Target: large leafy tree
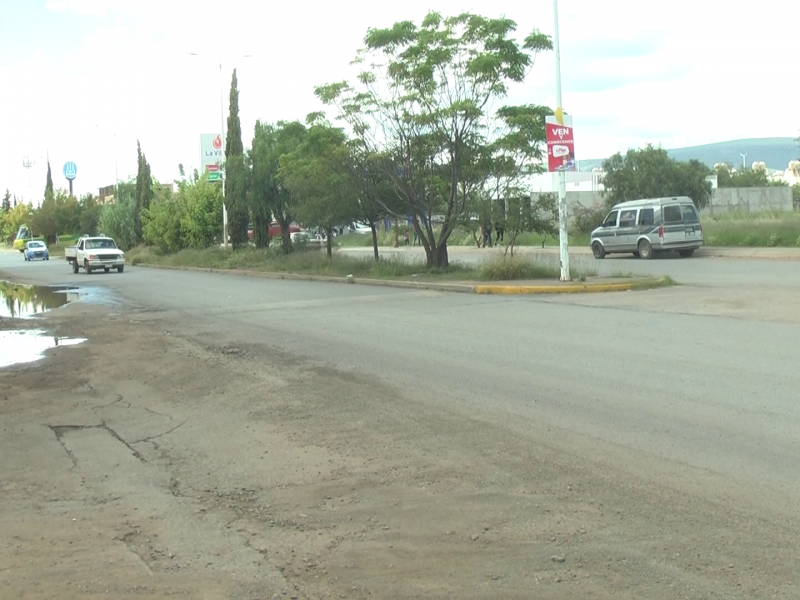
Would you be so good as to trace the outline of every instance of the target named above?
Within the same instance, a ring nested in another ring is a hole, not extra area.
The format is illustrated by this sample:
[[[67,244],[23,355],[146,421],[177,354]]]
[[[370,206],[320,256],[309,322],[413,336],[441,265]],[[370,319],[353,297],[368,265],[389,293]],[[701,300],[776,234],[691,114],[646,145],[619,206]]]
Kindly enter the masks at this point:
[[[145,155],[142,151],[140,142],[137,139],[137,161],[138,167],[134,195],[133,199],[134,205],[134,242],[139,243],[143,240],[142,227],[142,216],[143,212],[149,209],[154,196],[151,169]]]
[[[302,222],[321,227],[326,231],[328,257],[332,257],[332,230],[343,223],[351,221],[358,210],[357,203],[358,186],[349,164],[350,158],[346,134],[339,128],[333,127],[317,115],[311,115],[308,128],[300,145],[292,152],[281,156],[278,174],[296,201],[296,214]]]
[[[706,180],[711,170],[697,159],[684,162],[671,159],[665,149],[648,144],[643,149],[629,149],[624,157],[619,152],[603,162],[603,167],[606,173],[603,180],[607,203],[611,205],[623,201],[647,198],[682,196],[691,197],[698,209],[706,206],[709,201],[711,193],[711,184]]]
[[[507,93],[509,83],[523,81],[537,53],[553,48],[550,37],[534,30],[520,45],[513,37],[517,25],[508,18],[491,19],[468,13],[446,18],[431,11],[419,26],[409,21],[398,22],[388,29],[369,29],[357,59],[365,68],[354,87],[345,82],[324,85],[315,90],[321,101],[339,107],[342,117],[369,151],[387,157],[382,170],[412,214],[426,251],[428,266],[446,267],[448,263],[447,241],[474,192],[482,191],[492,177],[494,163],[502,156],[532,163],[540,156],[539,145],[543,139],[543,127],[529,128],[531,120],[511,118],[517,112],[512,108],[495,106]],[[431,217],[441,215],[442,227],[436,231]]]
[[[254,235],[257,247],[266,247],[269,242],[269,225],[273,215],[281,229],[281,241],[283,253],[288,254],[292,249],[289,227],[295,216],[293,196],[278,175],[280,157],[294,151],[303,141],[307,129],[300,121],[286,122],[281,121],[274,125],[257,120],[249,157],[251,176],[248,197],[254,221]]]
[[[239,115],[239,98],[237,74],[235,68],[232,76],[229,100],[229,114],[227,122],[227,132],[225,152],[225,204],[227,211],[229,232],[231,244],[235,249],[248,243],[247,228],[249,219],[247,201],[247,189],[249,172],[246,166],[242,138],[241,125]]]

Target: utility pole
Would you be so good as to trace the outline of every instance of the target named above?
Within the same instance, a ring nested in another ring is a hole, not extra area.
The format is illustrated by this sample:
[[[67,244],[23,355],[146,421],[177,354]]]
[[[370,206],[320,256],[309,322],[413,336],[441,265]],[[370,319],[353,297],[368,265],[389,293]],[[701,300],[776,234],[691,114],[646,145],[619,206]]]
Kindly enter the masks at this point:
[[[225,171],[222,167],[220,170],[220,177],[223,202],[223,245],[226,250],[228,247],[228,218],[227,209],[225,203]],[[220,74],[220,106],[221,128],[222,150],[224,156],[226,146],[225,141],[225,129],[224,106],[224,81],[222,67],[222,62],[219,66]]]
[[[561,274],[560,281],[571,281],[569,259],[568,233],[567,228],[568,221],[566,197],[566,171],[562,168],[559,172],[559,239]],[[557,115],[563,111],[562,102],[560,55],[558,16],[558,0],[554,0],[554,9],[555,31],[554,38],[556,73],[556,87]]]

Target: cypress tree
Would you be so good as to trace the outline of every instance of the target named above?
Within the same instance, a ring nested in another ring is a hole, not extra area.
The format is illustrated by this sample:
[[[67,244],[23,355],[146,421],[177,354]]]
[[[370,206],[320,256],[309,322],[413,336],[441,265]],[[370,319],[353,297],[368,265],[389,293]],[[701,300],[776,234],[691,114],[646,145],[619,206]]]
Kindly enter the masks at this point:
[[[47,171],[46,186],[44,194],[44,202],[47,203],[54,201],[54,188],[50,163],[48,158],[47,165]]]
[[[11,209],[11,195],[8,189],[6,189],[5,194],[3,198],[2,203],[0,206],[0,212],[4,213],[8,213]]]
[[[142,238],[142,225],[141,216],[142,210],[149,209],[153,197],[151,169],[143,152],[142,152],[140,143],[137,139],[137,170],[136,185],[134,193],[134,201],[135,205],[134,216],[134,229],[136,242],[141,244]]]
[[[235,68],[232,77],[229,100],[230,105],[227,126],[228,131],[225,150],[225,179],[224,183],[225,203],[228,215],[228,226],[231,243],[234,248],[247,244],[247,238],[248,212],[246,203],[247,183],[247,171],[245,163],[238,103],[239,96],[237,75]]]

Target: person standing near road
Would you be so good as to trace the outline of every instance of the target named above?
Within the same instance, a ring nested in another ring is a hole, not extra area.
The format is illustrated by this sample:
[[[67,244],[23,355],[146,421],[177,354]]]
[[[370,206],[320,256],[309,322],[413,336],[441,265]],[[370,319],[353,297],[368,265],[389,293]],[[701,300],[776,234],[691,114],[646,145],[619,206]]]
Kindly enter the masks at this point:
[[[409,232],[407,228],[406,228],[404,232],[404,244],[407,248],[409,245]]]

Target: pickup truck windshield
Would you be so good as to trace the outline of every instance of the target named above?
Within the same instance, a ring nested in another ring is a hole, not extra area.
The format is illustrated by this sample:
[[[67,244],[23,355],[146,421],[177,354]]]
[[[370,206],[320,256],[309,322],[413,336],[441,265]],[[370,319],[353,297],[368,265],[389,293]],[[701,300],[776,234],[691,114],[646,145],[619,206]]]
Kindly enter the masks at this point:
[[[113,240],[109,239],[104,240],[87,240],[85,243],[85,247],[88,251],[88,249],[116,249],[116,246]]]

